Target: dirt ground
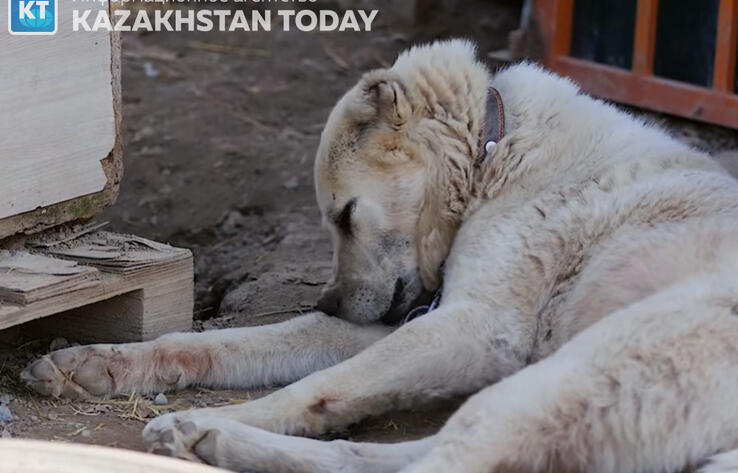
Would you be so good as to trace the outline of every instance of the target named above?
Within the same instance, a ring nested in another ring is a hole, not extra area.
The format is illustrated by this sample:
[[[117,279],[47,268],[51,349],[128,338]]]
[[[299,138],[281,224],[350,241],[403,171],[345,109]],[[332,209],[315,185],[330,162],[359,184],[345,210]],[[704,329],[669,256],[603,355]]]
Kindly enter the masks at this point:
[[[415,43],[445,37],[471,37],[479,43],[481,55],[506,47],[507,33],[518,26],[519,2],[471,0],[456,12],[432,12],[422,24],[412,27],[382,25],[372,33],[309,33],[273,31],[268,33],[125,33],[123,44],[123,77],[125,176],[118,201],[99,220],[110,220],[109,230],[133,233],[193,250],[196,264],[196,330],[256,325],[285,319],[311,309],[330,270],[330,243],[321,228],[312,185],[312,161],[323,123],[335,101],[367,70],[390,65],[398,52]],[[0,431],[2,435],[145,449],[139,434],[146,420],[161,412],[192,407],[240,402],[263,395],[269,390],[213,392],[202,388],[168,395],[166,406],[154,406],[152,396],[83,403],[44,399],[28,392],[16,379],[22,366],[49,349],[50,340],[25,339],[16,332],[0,333]],[[353,439],[387,441],[420,437],[436,431],[458,402],[446,402],[429,411],[390,414],[363,423],[340,435]],[[662,122],[682,139],[714,153],[738,148],[736,133],[728,130],[650,114],[648,118]],[[3,406],[8,407],[14,419],[2,427]],[[735,155],[724,153],[734,164],[738,166]]]

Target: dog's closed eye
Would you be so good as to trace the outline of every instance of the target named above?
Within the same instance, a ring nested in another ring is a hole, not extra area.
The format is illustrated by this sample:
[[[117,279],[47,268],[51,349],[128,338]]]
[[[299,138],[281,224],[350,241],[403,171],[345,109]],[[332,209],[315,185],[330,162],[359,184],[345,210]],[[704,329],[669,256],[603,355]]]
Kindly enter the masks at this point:
[[[352,224],[351,220],[353,211],[356,205],[356,198],[352,198],[346,203],[338,216],[336,217],[335,222],[338,228],[342,233],[346,235],[350,235],[352,231]]]

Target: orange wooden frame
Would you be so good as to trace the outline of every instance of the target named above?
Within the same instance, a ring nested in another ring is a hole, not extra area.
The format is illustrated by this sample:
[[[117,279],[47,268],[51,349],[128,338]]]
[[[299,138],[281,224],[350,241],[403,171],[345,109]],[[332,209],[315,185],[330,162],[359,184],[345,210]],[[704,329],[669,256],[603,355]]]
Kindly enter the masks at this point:
[[[585,91],[601,97],[662,112],[686,117],[738,129],[738,96],[734,91],[738,32],[738,0],[720,0],[714,66],[713,83],[711,88],[697,86],[654,76],[653,71],[659,0],[638,0],[636,18],[632,67],[631,71],[570,57],[574,0],[537,0],[535,12],[544,42],[544,62],[546,66],[577,81]]]

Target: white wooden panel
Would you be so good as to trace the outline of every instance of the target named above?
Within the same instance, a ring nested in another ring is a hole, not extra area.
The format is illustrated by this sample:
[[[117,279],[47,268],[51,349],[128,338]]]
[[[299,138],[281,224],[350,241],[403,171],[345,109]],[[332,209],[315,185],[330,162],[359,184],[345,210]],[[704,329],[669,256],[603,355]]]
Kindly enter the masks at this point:
[[[13,36],[7,31],[8,15],[7,2],[0,3],[0,219],[103,190],[106,180],[100,161],[108,155],[115,143],[115,127],[113,106],[110,32],[72,32],[71,8],[93,8],[100,3],[59,0],[59,26],[55,36]]]
[[[0,456],[3,460],[1,468],[3,473],[135,473],[143,472],[154,473],[230,473],[224,470],[192,462],[155,455],[112,448],[89,445],[71,444],[20,439],[3,439],[0,443]]]

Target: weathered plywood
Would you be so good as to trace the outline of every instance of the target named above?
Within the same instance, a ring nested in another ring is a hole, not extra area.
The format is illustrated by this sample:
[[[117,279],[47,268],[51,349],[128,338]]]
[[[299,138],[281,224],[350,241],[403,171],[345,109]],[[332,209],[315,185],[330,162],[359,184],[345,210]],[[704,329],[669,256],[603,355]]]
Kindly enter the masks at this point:
[[[106,32],[73,32],[71,26],[71,0],[60,0],[58,33],[52,36],[11,36],[5,28],[0,29],[0,162],[0,239],[19,232],[33,232],[64,222],[91,217],[115,199],[122,170],[120,132],[120,36]],[[7,8],[0,8],[0,25],[7,25]]]
[[[74,261],[58,259],[29,253],[25,251],[14,251],[0,250],[0,300],[15,304],[24,305],[58,295],[97,285],[99,274],[97,268],[81,265]]]
[[[191,252],[134,236],[100,232],[82,236],[72,241],[46,247],[36,247],[32,254],[25,251],[0,252],[0,330],[44,318],[32,330],[39,332],[49,332],[55,336],[69,336],[76,340],[114,342],[149,340],[171,331],[187,331],[191,329],[193,301],[193,266]]]

